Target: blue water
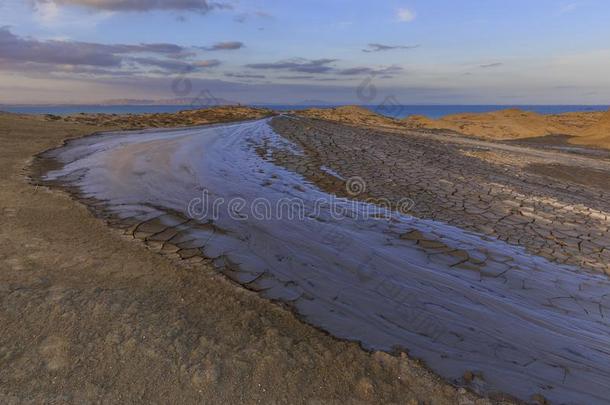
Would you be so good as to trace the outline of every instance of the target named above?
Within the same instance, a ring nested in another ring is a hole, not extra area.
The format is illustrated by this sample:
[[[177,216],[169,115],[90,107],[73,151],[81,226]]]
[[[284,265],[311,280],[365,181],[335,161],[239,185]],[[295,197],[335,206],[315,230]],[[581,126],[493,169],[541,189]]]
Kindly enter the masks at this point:
[[[422,115],[432,118],[439,118],[448,114],[465,113],[480,113],[494,111],[509,108],[519,108],[523,110],[546,114],[555,114],[567,112],[580,112],[605,111],[609,110],[609,105],[383,105],[379,106],[364,106],[369,109],[380,114],[398,118],[402,118],[414,115]],[[69,115],[83,113],[130,114],[159,113],[174,113],[182,110],[197,109],[199,106],[153,105],[66,105],[22,106],[0,105],[0,111],[29,114],[42,114]],[[321,108],[331,108],[333,105],[258,105],[258,107],[265,107],[277,110],[296,110],[314,107]]]

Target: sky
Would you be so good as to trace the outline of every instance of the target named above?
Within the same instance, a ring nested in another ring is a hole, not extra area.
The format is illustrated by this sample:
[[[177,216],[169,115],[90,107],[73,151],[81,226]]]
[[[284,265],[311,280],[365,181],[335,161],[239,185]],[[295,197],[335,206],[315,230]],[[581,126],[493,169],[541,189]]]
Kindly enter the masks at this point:
[[[0,104],[95,103],[124,99],[137,100],[195,99],[202,103],[318,104],[322,103],[347,104],[610,104],[610,2],[603,0],[397,0],[381,1],[349,0],[299,1],[259,0],[0,0]]]

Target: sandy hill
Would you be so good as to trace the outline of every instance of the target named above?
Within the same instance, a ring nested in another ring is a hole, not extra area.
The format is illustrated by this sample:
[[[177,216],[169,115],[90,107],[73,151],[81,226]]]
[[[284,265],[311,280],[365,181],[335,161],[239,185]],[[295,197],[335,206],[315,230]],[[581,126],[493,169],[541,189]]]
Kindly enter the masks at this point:
[[[73,122],[92,125],[115,127],[126,129],[133,129],[159,127],[171,127],[201,125],[210,123],[235,121],[261,118],[275,114],[272,110],[261,108],[257,108],[241,106],[219,106],[211,108],[192,110],[186,110],[175,113],[131,114],[79,114],[63,117],[51,115],[45,116],[49,120]]]
[[[579,137],[569,140],[573,143],[583,145],[601,147],[610,149],[610,109],[608,112],[604,113],[598,121],[594,124],[579,133]]]
[[[338,122],[351,125],[385,127],[392,127],[390,128],[405,127],[402,122],[373,112],[363,107],[355,106],[345,106],[333,108],[313,108],[301,111],[296,111],[297,114],[306,117]]]
[[[407,126],[415,128],[440,129],[452,130],[467,135],[491,139],[513,139],[534,137],[555,134],[576,135],[586,127],[594,122],[595,117],[588,117],[584,120],[582,116],[590,113],[572,113],[568,115],[546,115],[514,109],[507,109],[486,113],[476,114],[472,113],[448,115],[436,120],[420,116],[409,117],[403,121]]]

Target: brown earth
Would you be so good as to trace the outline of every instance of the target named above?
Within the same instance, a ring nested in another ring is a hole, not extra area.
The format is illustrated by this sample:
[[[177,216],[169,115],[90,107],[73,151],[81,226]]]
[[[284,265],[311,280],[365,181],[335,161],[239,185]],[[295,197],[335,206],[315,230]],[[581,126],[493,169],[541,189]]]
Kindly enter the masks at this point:
[[[420,116],[410,117],[404,120],[406,126],[411,128],[442,129],[455,131],[465,135],[486,139],[502,140],[535,137],[558,134],[577,136],[599,120],[603,114],[599,112],[583,113],[571,113],[552,115],[545,115],[514,109],[509,109],[478,114],[461,114],[449,115],[436,120]]]
[[[26,178],[33,155],[60,144],[64,140],[102,130],[150,126],[171,126],[189,125],[193,122],[254,118],[268,112],[242,110],[238,113],[215,111],[141,117],[110,116],[38,117],[0,113],[0,325],[0,403],[319,403],[484,404],[491,403],[441,381],[410,357],[366,352],[353,343],[341,342],[299,321],[290,312],[243,289],[217,274],[208,264],[183,262],[179,265],[146,249],[144,245],[108,227],[65,193],[31,185]]]
[[[408,128],[447,130],[454,131],[464,135],[477,137],[483,139],[498,140],[521,139],[557,135],[568,135],[573,137],[568,141],[573,144],[610,149],[610,112],[579,112],[549,115],[545,115],[513,109],[477,114],[462,114],[448,115],[436,120],[420,116],[413,116],[403,120]]]
[[[175,113],[135,114],[81,114],[66,116],[46,115],[45,118],[51,121],[57,121],[70,122],[88,125],[105,126],[126,130],[147,128],[193,126],[214,123],[236,121],[261,118],[275,114],[272,110],[261,108],[257,108],[237,106],[224,106],[205,109],[191,110],[186,110]]]
[[[570,140],[571,143],[582,145],[598,147],[610,149],[610,111],[607,111],[597,122],[578,134],[580,137]]]
[[[367,126],[379,128],[400,129],[404,129],[404,125],[401,121],[377,114],[363,107],[355,106],[343,106],[334,108],[313,108],[302,111],[292,112],[301,116],[310,118],[323,120],[358,126]]]

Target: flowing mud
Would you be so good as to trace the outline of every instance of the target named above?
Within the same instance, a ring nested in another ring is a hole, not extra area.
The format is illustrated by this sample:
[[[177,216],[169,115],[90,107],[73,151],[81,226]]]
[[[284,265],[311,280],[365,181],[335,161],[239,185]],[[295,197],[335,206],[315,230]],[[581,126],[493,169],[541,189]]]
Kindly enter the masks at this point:
[[[44,175],[45,182],[67,188],[115,226],[123,227],[159,250],[186,259],[208,257],[230,278],[270,299],[287,304],[306,321],[339,338],[360,341],[365,348],[392,351],[400,348],[419,358],[440,375],[457,383],[469,382],[473,388],[483,393],[506,392],[527,401],[537,393],[556,403],[605,403],[610,396],[610,283],[606,277],[528,254],[523,248],[436,221],[414,218],[397,211],[388,211],[366,203],[341,199],[320,190],[300,175],[272,163],[271,151],[280,149],[297,156],[304,151],[275,133],[266,120],[189,129],[100,134],[75,140],[42,156],[63,166]],[[328,168],[321,168],[330,176],[341,176]]]

